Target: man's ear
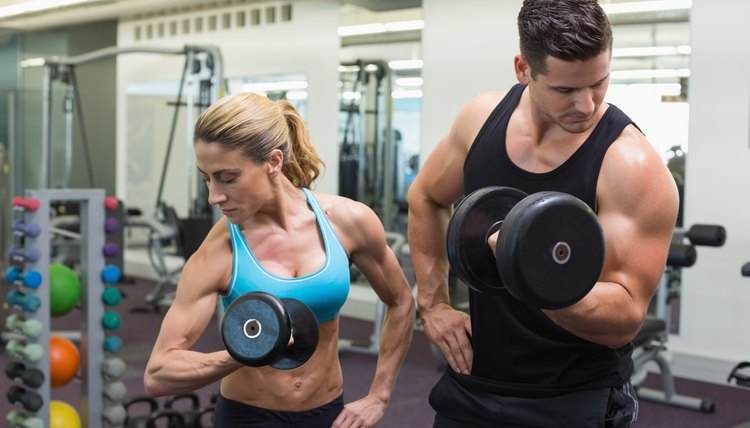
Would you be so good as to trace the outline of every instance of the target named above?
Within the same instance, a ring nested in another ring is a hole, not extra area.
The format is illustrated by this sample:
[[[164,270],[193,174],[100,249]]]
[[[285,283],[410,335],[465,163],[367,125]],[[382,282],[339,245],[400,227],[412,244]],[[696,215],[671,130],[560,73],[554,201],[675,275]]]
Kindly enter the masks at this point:
[[[521,55],[516,55],[514,58],[514,69],[518,82],[522,84],[528,84],[531,79],[531,69],[529,64],[525,58]]]

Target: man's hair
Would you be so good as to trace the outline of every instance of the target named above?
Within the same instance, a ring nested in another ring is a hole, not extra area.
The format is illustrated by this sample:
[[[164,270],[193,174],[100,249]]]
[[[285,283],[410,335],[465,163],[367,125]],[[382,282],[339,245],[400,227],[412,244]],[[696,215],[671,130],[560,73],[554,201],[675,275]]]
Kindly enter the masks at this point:
[[[533,78],[539,73],[543,74],[547,73],[546,58],[550,56],[566,61],[587,60],[600,54],[612,46],[612,34],[610,22],[597,0],[524,0],[517,19],[520,42],[520,51],[530,66]]]

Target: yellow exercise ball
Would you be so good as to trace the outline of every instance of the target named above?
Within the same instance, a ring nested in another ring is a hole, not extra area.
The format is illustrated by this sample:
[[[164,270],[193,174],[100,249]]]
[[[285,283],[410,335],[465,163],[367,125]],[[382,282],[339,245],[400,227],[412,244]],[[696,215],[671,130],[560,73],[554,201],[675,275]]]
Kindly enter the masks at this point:
[[[81,420],[76,410],[70,404],[60,401],[52,400],[50,403],[50,428],[81,428]]]

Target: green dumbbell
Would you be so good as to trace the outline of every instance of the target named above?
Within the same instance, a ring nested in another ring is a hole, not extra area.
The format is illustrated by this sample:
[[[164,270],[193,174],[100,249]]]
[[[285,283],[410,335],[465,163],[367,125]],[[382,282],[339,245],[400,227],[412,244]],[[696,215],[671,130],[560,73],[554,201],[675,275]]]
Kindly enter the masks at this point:
[[[120,327],[121,321],[121,317],[116,312],[110,311],[106,311],[102,318],[102,325],[104,329],[111,330],[115,330]]]
[[[35,338],[39,336],[43,329],[42,323],[38,320],[34,319],[27,320],[17,314],[12,314],[6,318],[5,328],[10,331],[18,331],[31,338]]]
[[[6,345],[5,349],[10,354],[16,358],[25,360],[31,362],[39,362],[42,358],[44,354],[44,348],[38,344],[31,344],[16,340],[10,340]]]
[[[106,287],[102,295],[102,300],[105,305],[112,306],[116,306],[120,302],[122,295],[121,291],[115,287]]]
[[[9,412],[6,419],[11,427],[28,428],[44,428],[44,425],[42,419],[34,416],[29,416],[22,413],[14,410]]]

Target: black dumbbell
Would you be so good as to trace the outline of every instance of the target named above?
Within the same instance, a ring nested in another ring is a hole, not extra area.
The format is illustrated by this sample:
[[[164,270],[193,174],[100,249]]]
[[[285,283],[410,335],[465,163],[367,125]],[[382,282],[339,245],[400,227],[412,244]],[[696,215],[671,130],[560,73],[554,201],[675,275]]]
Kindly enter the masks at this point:
[[[184,423],[187,428],[193,428],[196,426],[196,422],[200,408],[200,399],[195,393],[186,393],[168,397],[164,403],[164,408],[176,410],[181,413]],[[185,408],[184,405],[176,404],[185,401],[189,402],[189,407]],[[176,406],[181,408],[175,408]]]
[[[266,292],[251,292],[239,296],[227,308],[221,326],[222,339],[229,354],[237,361],[247,366],[256,367],[268,365],[278,369],[291,369],[301,366],[312,356],[317,346],[319,335],[317,319],[310,309],[300,301],[288,298],[278,298]],[[293,338],[293,344],[289,346],[290,338]]]
[[[44,383],[44,374],[41,370],[34,368],[29,368],[21,362],[11,362],[6,367],[5,372],[9,379],[22,382],[26,387],[37,388]]]
[[[43,406],[43,401],[41,397],[38,393],[31,391],[19,386],[11,386],[8,390],[6,394],[9,403],[23,407],[27,411],[32,412],[36,412]]]
[[[457,276],[470,287],[482,293],[497,295],[507,292],[529,306],[546,309],[558,309],[572,305],[584,297],[595,285],[603,267],[605,246],[602,228],[593,210],[579,199],[566,193],[545,191],[528,195],[519,189],[491,186],[472,192],[458,204],[449,223],[446,239],[448,259]],[[495,258],[487,242],[490,235],[500,230]]]

